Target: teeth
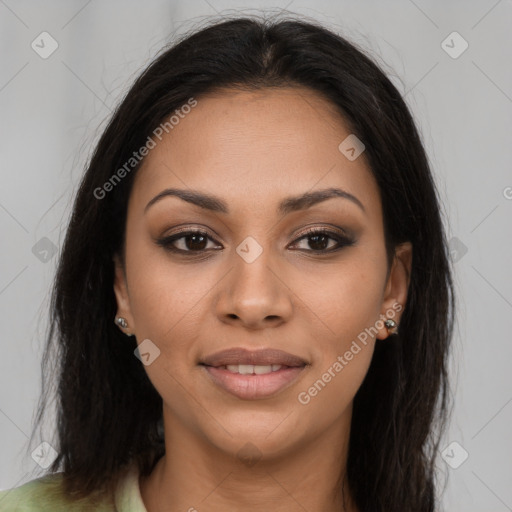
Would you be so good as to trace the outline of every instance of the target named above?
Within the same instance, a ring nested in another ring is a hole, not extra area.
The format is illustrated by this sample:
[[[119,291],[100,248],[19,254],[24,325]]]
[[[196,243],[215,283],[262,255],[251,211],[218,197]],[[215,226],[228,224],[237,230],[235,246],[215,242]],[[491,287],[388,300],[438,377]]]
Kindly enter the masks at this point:
[[[245,375],[254,374],[267,374],[278,370],[283,366],[278,364],[271,365],[227,365],[226,368],[229,371],[233,373],[237,373]]]
[[[254,366],[252,365],[238,365],[238,373],[243,374],[250,374],[254,373]]]

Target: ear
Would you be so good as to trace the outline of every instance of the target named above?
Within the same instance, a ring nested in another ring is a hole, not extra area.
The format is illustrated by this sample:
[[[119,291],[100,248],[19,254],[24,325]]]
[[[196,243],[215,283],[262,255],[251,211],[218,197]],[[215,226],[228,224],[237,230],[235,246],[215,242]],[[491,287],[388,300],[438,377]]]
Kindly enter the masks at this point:
[[[135,323],[131,311],[128,291],[124,266],[118,254],[114,254],[113,259],[115,270],[115,274],[113,286],[117,304],[117,309],[116,318],[121,317],[127,321],[128,327],[124,328],[118,326],[123,333],[128,334],[135,334]]]
[[[406,303],[408,292],[412,263],[412,244],[409,242],[405,242],[396,246],[394,257],[384,293],[381,312],[381,319],[385,321],[387,318],[394,320],[396,324],[400,324],[400,318]],[[385,339],[390,335],[387,327],[383,326],[379,331],[377,335],[377,339]]]

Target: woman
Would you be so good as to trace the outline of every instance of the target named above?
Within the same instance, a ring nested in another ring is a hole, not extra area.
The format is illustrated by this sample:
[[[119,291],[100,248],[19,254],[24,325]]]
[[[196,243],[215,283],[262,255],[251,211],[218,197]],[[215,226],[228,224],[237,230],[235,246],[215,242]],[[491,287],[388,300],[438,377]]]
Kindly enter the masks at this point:
[[[139,77],[111,119],[93,155],[77,195],[56,278],[45,365],[58,361],[58,454],[47,476],[0,494],[0,510],[210,511],[245,510],[353,512],[436,511],[435,459],[448,408],[447,360],[453,321],[452,279],[436,188],[417,129],[401,95],[372,60],[345,39],[320,26],[296,20],[268,21],[241,17],[203,28],[165,51]],[[45,388],[37,418],[40,423],[49,398]]]

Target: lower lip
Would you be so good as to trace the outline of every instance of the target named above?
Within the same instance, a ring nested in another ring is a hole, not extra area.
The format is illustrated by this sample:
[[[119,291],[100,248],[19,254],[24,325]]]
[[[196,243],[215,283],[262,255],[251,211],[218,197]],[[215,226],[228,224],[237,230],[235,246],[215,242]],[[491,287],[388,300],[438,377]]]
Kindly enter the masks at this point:
[[[215,383],[225,390],[239,398],[249,400],[259,399],[268,397],[288,387],[292,382],[296,380],[305,368],[305,366],[299,367],[289,367],[265,374],[252,374],[248,375],[233,373],[225,369],[210,366],[202,365]]]

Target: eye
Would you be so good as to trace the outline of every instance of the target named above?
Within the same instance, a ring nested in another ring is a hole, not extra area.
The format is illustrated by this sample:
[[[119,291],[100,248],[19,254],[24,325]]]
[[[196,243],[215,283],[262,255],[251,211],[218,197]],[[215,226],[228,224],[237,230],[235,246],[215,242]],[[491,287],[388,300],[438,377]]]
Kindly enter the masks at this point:
[[[214,241],[208,234],[207,232],[199,230],[186,230],[157,240],[157,244],[170,251],[179,253],[194,252],[200,253],[208,249],[208,241]]]
[[[324,229],[314,228],[309,230],[294,243],[303,241],[311,249],[305,248],[299,248],[299,250],[305,250],[306,252],[323,253],[330,253],[339,250],[345,246],[349,246],[354,244],[354,240],[342,234]],[[329,241],[334,241],[334,244],[329,245]]]
[[[205,231],[188,229],[157,240],[156,243],[171,252],[184,254],[187,253],[195,253],[200,254],[212,250],[218,250],[222,248],[220,245],[216,245],[208,247],[209,242],[217,242]],[[336,232],[318,228],[314,228],[309,230],[296,240],[292,246],[302,242],[310,247],[298,247],[298,250],[320,254],[325,253],[332,253],[346,246],[354,245],[354,240],[345,235]]]

